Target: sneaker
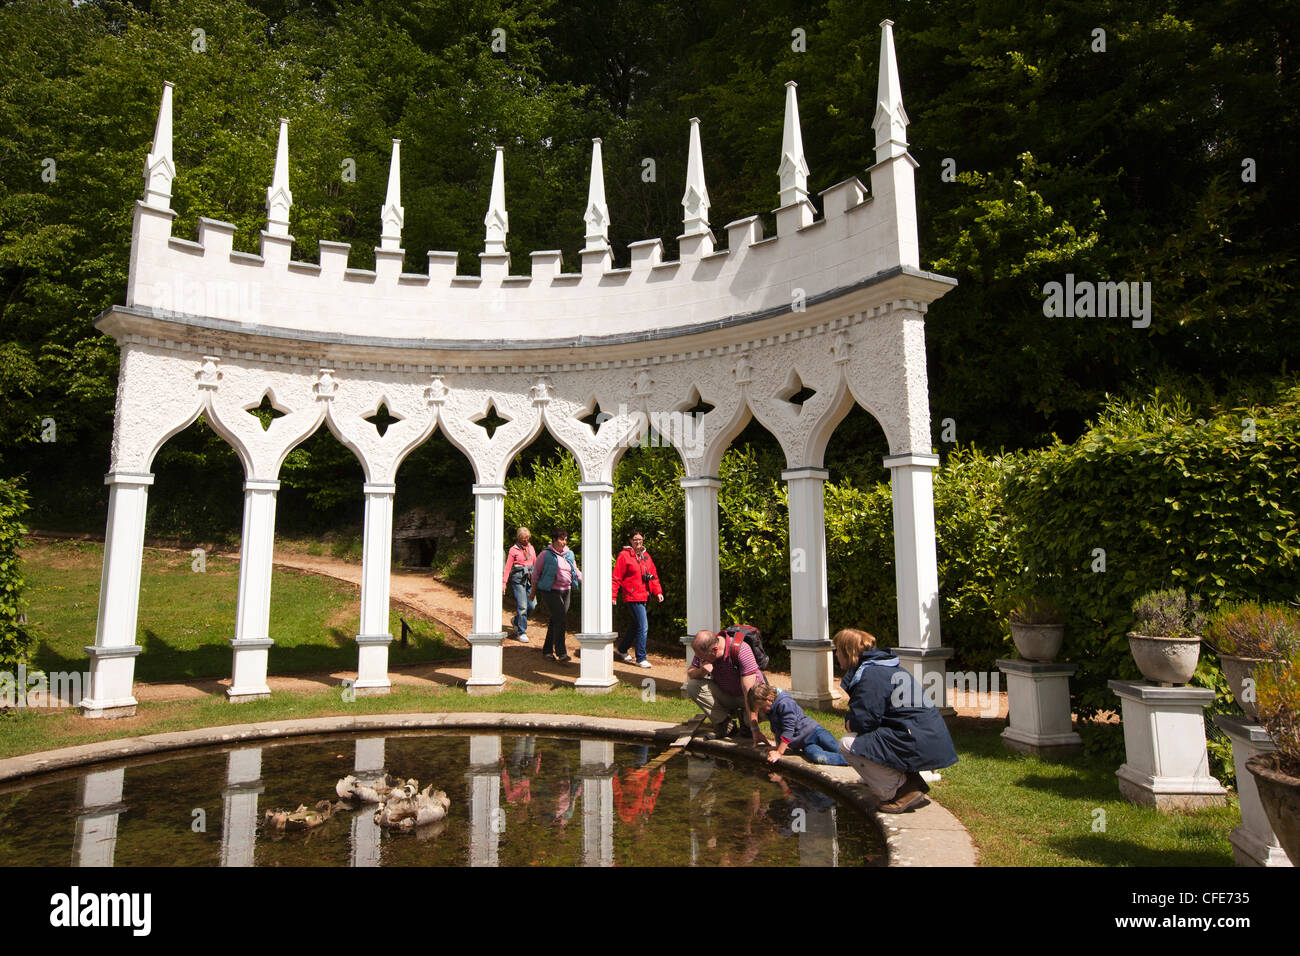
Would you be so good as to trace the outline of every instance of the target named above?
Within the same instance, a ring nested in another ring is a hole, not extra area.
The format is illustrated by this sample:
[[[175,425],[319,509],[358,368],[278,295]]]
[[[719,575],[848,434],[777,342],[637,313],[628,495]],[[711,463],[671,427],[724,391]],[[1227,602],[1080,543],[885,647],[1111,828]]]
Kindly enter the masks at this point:
[[[522,633],[517,636],[517,640],[521,643],[526,644],[530,643],[529,637],[526,633]]]
[[[628,663],[635,663],[636,661],[635,655],[630,651],[623,656],[623,660]]]
[[[641,668],[651,668],[652,664],[647,660],[643,660],[639,662],[638,661],[637,666]]]

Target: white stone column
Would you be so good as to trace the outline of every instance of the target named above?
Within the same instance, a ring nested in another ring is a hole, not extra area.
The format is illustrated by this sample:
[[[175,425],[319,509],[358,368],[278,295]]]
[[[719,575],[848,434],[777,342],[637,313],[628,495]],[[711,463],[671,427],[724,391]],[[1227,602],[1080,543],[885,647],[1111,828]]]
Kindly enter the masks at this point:
[[[687,665],[693,655],[690,645],[695,633],[703,629],[716,630],[721,626],[719,558],[718,501],[721,482],[714,476],[692,476],[679,479],[685,494],[686,634],[682,637]]]
[[[228,755],[226,786],[223,792],[223,811],[221,841],[221,867],[254,867],[259,798],[264,789],[261,779],[262,748],[254,747],[232,751]]]
[[[613,648],[617,635],[613,630],[612,619],[613,607],[610,598],[612,587],[612,500],[614,485],[606,482],[579,482],[578,487],[581,498],[582,530],[582,580],[580,589],[582,608],[582,630],[577,636],[581,648],[580,675],[574,685],[581,693],[608,693],[617,683],[613,668]]]
[[[824,468],[802,467],[783,470],[781,476],[788,488],[792,638],[784,644],[790,650],[791,662],[792,695],[800,705],[828,708],[833,700],[833,656],[829,633],[824,508],[824,483],[829,474]]]
[[[1275,752],[1276,745],[1263,727],[1244,717],[1221,714],[1214,717],[1215,722],[1231,739],[1242,823],[1229,834],[1235,860],[1239,866],[1288,867],[1294,865],[1280,845],[1261,802],[1256,781],[1246,766],[1247,761],[1256,755]]]
[[[104,479],[110,490],[95,646],[85,648],[90,661],[90,686],[87,695],[80,703],[83,716],[93,718],[134,716],[137,702],[133,695],[134,659],[142,649],[135,644],[148,488],[155,480],[152,474],[111,473]]]
[[[124,768],[87,773],[79,783],[79,800],[81,812],[76,821],[72,862],[73,867],[112,867],[114,862],[118,817],[125,807],[122,801],[124,781]]]
[[[231,702],[266,699],[271,693],[266,681],[268,652],[273,643],[269,635],[270,601],[276,501],[279,480],[246,479],[245,490],[236,629],[235,637],[229,641],[233,649],[233,680],[227,694]]]
[[[614,817],[613,775],[614,745],[612,741],[580,740],[580,765],[578,773],[583,785],[582,808],[583,852],[583,864],[590,867],[595,866],[607,867],[614,865],[613,837]]]
[[[472,694],[498,693],[504,688],[501,582],[503,571],[504,506],[505,486],[495,484],[475,484],[472,489],[475,497],[473,594],[473,632],[467,638],[471,646],[471,675],[467,683],[467,691]]]
[[[499,763],[501,752],[501,737],[494,735],[472,735],[469,739],[469,761],[470,831],[469,866],[498,866],[499,838],[505,831],[505,813],[500,804],[501,773]]]
[[[953,655],[953,649],[942,647],[941,642],[934,512],[933,507],[933,471],[940,461],[935,454],[909,454],[885,456],[884,463],[891,471],[897,595],[899,645],[896,651],[901,663],[923,687],[928,699],[934,699],[946,717],[956,713],[947,703],[946,660]]]
[[[388,671],[389,647],[393,639],[389,631],[393,498],[396,485],[385,483],[364,483],[363,571],[360,602],[360,632],[355,636],[358,647],[358,674],[354,688],[357,695],[386,695],[391,687]]]

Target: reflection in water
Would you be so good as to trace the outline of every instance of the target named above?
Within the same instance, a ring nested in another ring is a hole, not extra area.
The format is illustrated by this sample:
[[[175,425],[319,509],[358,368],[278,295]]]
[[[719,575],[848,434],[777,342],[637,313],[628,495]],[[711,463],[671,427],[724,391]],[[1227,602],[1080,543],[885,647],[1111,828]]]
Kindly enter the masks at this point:
[[[124,768],[90,773],[81,778],[79,784],[79,800],[81,812],[76,819],[72,865],[80,867],[112,867],[114,863],[119,811],[124,809],[122,802],[124,779]]]
[[[734,769],[729,762],[689,754],[653,761],[650,748],[603,740],[422,733],[369,737],[300,739],[136,763],[0,793],[0,865],[59,865],[70,857],[75,866],[193,865],[392,866],[658,865],[691,866],[883,864],[883,846],[874,828],[854,812],[841,812],[831,797],[774,773]],[[446,819],[410,832],[383,831],[375,821],[373,804],[342,811],[308,832],[280,833],[264,830],[263,811],[307,805],[331,795],[336,781],[350,772],[367,784],[382,780],[386,772],[447,791],[452,803]],[[220,797],[220,829],[195,822]]]
[[[263,791],[261,776],[262,748],[254,747],[230,752],[228,756],[225,788],[223,794],[221,865],[227,867],[253,867],[257,825],[259,821],[259,798]]]

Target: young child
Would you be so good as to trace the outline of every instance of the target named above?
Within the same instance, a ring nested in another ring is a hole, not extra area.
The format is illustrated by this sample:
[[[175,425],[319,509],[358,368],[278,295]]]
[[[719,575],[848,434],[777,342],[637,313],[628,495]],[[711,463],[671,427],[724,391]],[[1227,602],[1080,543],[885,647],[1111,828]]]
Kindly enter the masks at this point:
[[[755,685],[748,691],[748,706],[761,718],[767,718],[774,738],[777,742],[776,747],[768,750],[766,760],[774,763],[787,752],[800,753],[811,763],[834,766],[848,766],[847,761],[839,752],[838,743],[830,732],[805,714],[789,693],[764,683]]]

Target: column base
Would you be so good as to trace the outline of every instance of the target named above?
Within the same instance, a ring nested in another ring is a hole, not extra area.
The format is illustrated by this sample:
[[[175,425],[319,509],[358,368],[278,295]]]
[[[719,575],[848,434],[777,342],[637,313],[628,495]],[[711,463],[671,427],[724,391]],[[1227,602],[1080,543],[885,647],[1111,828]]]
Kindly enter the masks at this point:
[[[486,696],[501,693],[505,688],[505,683],[504,678],[500,681],[495,683],[489,682],[476,682],[471,678],[466,685],[466,691],[469,696]]]
[[[236,703],[269,698],[271,691],[266,682],[268,650],[275,643],[269,638],[233,638],[228,641],[233,650],[232,675],[232,685],[226,692],[229,702]]]
[[[130,703],[114,702],[92,702],[88,699],[84,699],[80,705],[82,717],[89,719],[114,719],[135,716],[138,701],[130,697]]]
[[[833,644],[829,641],[809,641],[791,640],[782,643],[790,651],[792,684],[791,697],[802,707],[812,707],[825,710],[831,709],[835,696],[833,678]]]
[[[1209,773],[1203,711],[1215,699],[1213,690],[1191,687],[1159,687],[1148,682],[1112,680],[1107,685],[1121,699],[1126,761],[1117,772],[1120,792],[1128,801],[1166,811],[1225,805],[1227,790]]]
[[[956,716],[956,710],[948,704],[946,663],[955,653],[955,649],[950,647],[901,647],[890,648],[900,660],[900,666],[912,674],[920,685],[927,700],[933,699],[942,717]]]
[[[581,649],[580,666],[580,675],[575,682],[574,687],[578,692],[586,694],[600,694],[609,693],[619,682],[613,671],[613,646],[618,637],[618,633],[606,633],[576,634]]]
[[[355,638],[358,648],[358,678],[352,685],[355,696],[375,696],[388,694],[392,688],[388,675],[388,659],[389,647],[393,641],[392,634],[358,634]]]
[[[83,717],[94,719],[108,719],[135,716],[137,701],[133,695],[134,658],[142,652],[142,646],[132,644],[120,647],[87,646],[83,648],[90,659],[90,692],[79,702]]]
[[[503,632],[493,633],[473,633],[466,635],[466,639],[471,646],[471,675],[467,682],[467,690],[471,693],[497,693],[504,686],[505,678],[503,671]],[[494,688],[487,690],[474,690],[479,687]]]

